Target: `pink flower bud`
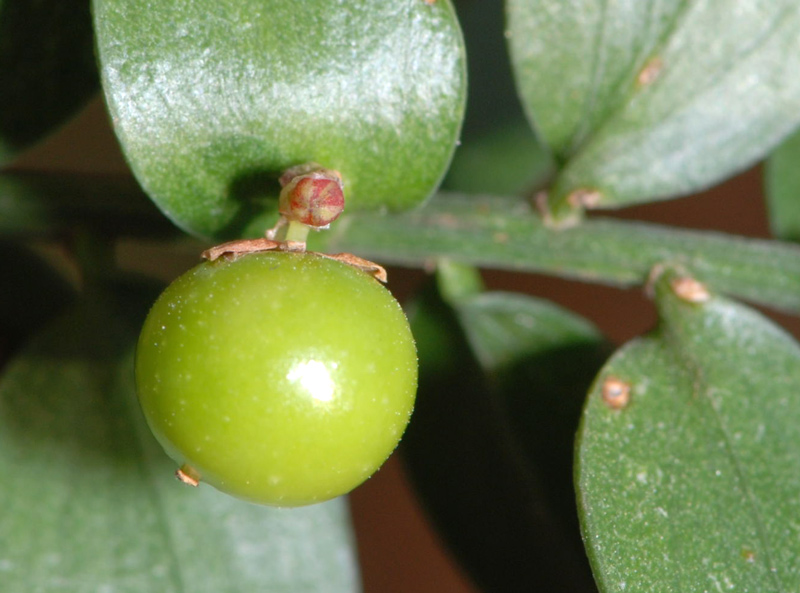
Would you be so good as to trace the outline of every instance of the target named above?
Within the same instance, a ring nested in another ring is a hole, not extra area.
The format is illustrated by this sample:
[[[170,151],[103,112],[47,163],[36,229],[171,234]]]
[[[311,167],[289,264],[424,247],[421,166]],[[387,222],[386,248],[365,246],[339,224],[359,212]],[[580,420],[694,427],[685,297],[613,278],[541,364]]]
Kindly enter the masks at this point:
[[[339,176],[336,172],[318,169],[308,173],[297,175],[285,183],[279,198],[279,212],[290,221],[300,222],[311,227],[320,228],[326,227],[342,213],[344,206],[343,184]]]

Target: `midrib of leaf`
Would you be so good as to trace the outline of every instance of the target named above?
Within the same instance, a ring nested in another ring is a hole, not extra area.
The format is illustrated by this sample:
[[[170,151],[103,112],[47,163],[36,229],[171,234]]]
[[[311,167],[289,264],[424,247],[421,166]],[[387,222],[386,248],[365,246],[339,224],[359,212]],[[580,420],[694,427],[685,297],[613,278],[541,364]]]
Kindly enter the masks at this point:
[[[724,79],[734,76],[747,66],[748,59],[778,31],[783,23],[785,15],[793,9],[786,3],[760,35],[740,51],[730,56],[729,60],[719,66],[714,74],[706,79],[704,84],[693,92],[685,94],[682,101],[673,101],[669,110],[665,112],[661,118],[662,121],[668,120],[685,109],[713,90]],[[567,161],[563,163],[559,173],[569,169],[571,162],[577,161],[588,149],[596,138],[602,135],[605,129],[617,120],[640,91],[635,84],[628,83],[631,87],[624,100],[618,102],[586,136]],[[691,14],[690,8],[696,8],[699,4],[685,1],[676,15],[671,25],[656,45],[651,53],[645,56],[638,68],[643,67],[649,57],[658,56],[671,39]],[[554,196],[559,203],[563,196]],[[559,175],[554,178],[557,184]],[[664,64],[667,69],[669,64]]]
[[[751,518],[755,527],[757,535],[763,547],[765,560],[769,568],[774,566],[772,548],[759,506],[734,445],[721,414],[710,395],[709,386],[705,378],[701,362],[682,345],[686,338],[672,335],[666,331],[664,336],[677,358],[685,364],[694,378],[693,385],[693,398],[697,401],[702,402],[708,411],[704,416],[710,416],[722,437],[725,445],[725,452],[731,465],[734,469],[736,480],[745,496],[747,505],[751,508]],[[785,593],[785,589],[779,575],[773,570],[768,570],[776,586],[776,593]],[[670,546],[674,538],[670,537]]]
[[[757,37],[752,43],[734,55],[726,62],[718,68],[714,75],[708,78],[705,85],[691,93],[687,93],[682,101],[671,102],[672,107],[663,115],[662,120],[669,119],[714,89],[720,81],[735,75],[745,65],[747,60],[778,30],[788,9],[782,11],[771,21],[762,34]],[[636,93],[631,93],[628,99],[607,123],[619,116],[623,108],[628,105]]]
[[[680,8],[675,14],[670,24],[648,53],[640,49],[638,58],[634,61],[637,65],[635,71],[624,76],[617,87],[628,86],[629,90],[621,100],[616,102],[604,115],[592,129],[587,129],[591,123],[591,114],[601,78],[602,70],[597,64],[599,60],[600,50],[600,42],[595,52],[595,62],[591,101],[587,101],[587,107],[584,111],[579,131],[574,136],[569,158],[562,168],[566,168],[569,161],[577,159],[600,133],[604,128],[619,116],[639,92],[634,82],[638,73],[651,57],[659,55],[670,39],[680,27],[690,12],[689,8],[698,4],[689,0],[684,0]],[[602,35],[597,35],[605,40],[606,20],[606,11],[609,0],[604,0],[603,11]],[[651,2],[651,22],[655,11]]]
[[[603,0],[601,12],[601,24],[595,38],[595,45],[593,54],[592,85],[591,90],[586,99],[580,123],[577,128],[567,155],[571,155],[579,151],[585,136],[591,133],[590,129],[592,116],[597,99],[598,91],[605,69],[605,56],[607,52],[607,20],[608,0]]]

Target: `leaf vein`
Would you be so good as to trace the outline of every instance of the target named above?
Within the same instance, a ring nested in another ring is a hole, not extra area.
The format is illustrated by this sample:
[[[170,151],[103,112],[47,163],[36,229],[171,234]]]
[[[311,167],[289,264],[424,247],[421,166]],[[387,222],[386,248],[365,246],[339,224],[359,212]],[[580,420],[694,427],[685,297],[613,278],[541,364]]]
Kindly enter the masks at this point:
[[[695,377],[695,384],[693,389],[696,399],[705,403],[711,411],[712,417],[722,436],[726,454],[734,471],[736,479],[746,499],[746,505],[751,508],[751,515],[755,528],[757,536],[763,547],[763,553],[767,566],[768,571],[772,578],[776,587],[776,593],[785,593],[786,590],[779,575],[772,569],[774,566],[772,549],[760,508],[750,485],[745,471],[730,437],[730,432],[725,423],[722,414],[716,405],[710,393],[710,388],[704,377],[700,363],[691,354],[684,354],[684,358],[692,369]]]

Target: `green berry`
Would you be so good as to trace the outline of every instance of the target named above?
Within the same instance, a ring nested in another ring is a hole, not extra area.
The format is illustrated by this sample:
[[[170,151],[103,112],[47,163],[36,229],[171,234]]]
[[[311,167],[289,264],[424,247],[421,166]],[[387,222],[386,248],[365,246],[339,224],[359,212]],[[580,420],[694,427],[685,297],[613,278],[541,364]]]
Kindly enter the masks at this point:
[[[416,392],[417,364],[415,345],[404,313],[392,295],[371,276],[349,265],[310,253],[263,252],[200,264],[170,285],[155,303],[144,324],[137,349],[136,374],[138,396],[149,426],[169,456],[177,462],[185,475],[252,502],[282,506],[294,506],[320,502],[348,492],[375,472],[396,446],[410,417]]]

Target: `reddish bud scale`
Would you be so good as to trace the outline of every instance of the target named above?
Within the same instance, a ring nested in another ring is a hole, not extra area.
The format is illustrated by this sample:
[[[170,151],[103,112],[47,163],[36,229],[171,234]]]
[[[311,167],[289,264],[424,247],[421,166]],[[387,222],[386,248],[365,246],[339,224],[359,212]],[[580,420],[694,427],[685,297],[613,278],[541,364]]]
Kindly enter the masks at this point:
[[[339,180],[319,173],[296,176],[281,191],[279,203],[279,212],[290,221],[297,221],[309,226],[319,228],[328,226],[332,222],[341,214],[344,208],[344,200],[342,184]]]

